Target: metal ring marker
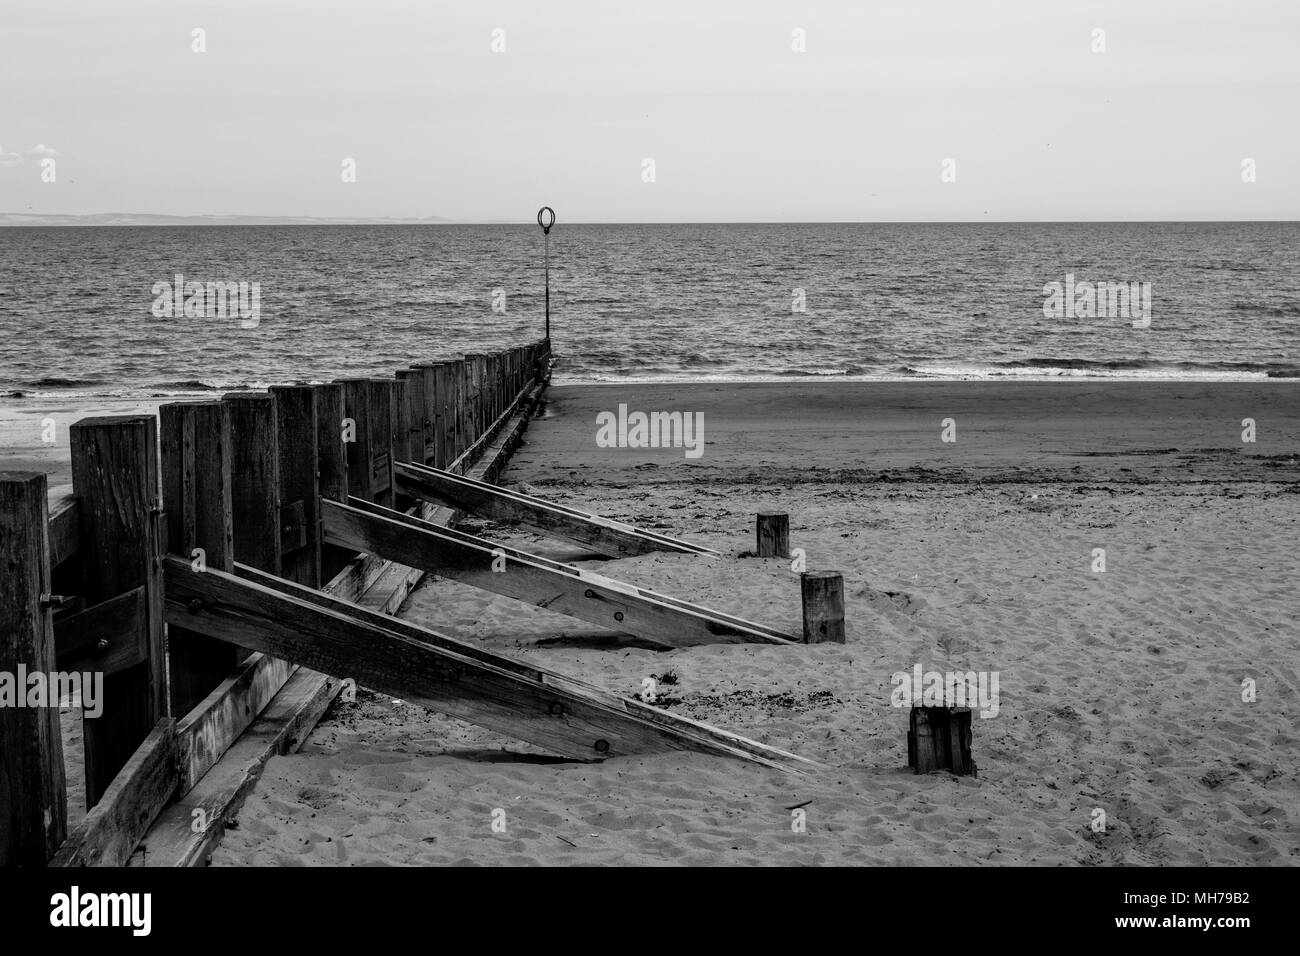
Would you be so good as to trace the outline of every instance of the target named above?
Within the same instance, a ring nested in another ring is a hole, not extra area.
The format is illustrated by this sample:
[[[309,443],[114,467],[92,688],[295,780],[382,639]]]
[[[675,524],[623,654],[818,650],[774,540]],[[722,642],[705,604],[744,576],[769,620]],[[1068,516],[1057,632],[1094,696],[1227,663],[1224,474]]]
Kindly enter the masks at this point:
[[[550,206],[544,206],[539,211],[537,215],[537,220],[538,224],[543,230],[545,234],[549,234],[549,230],[555,223],[555,212]],[[543,222],[543,216],[548,213],[550,214],[549,222]]]

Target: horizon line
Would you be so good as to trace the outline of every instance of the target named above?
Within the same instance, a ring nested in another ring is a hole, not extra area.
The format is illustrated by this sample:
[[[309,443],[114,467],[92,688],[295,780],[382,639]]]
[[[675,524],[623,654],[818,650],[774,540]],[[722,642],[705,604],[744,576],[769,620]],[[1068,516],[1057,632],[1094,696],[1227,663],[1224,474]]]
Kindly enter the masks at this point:
[[[64,228],[82,226],[133,228],[163,227],[183,223],[139,223],[5,222],[4,218],[59,219],[151,218],[185,220],[247,220],[188,224],[217,226],[340,225],[504,226],[537,225],[533,219],[462,219],[446,217],[343,217],[300,215],[115,213],[16,213],[0,212],[0,228]],[[1031,219],[825,219],[739,220],[735,219],[655,220],[648,219],[606,220],[591,219],[557,220],[555,225],[616,225],[927,225],[1136,224],[1208,224],[1298,223],[1300,218],[1239,219],[1221,218],[1091,219],[1071,219],[1035,218]]]

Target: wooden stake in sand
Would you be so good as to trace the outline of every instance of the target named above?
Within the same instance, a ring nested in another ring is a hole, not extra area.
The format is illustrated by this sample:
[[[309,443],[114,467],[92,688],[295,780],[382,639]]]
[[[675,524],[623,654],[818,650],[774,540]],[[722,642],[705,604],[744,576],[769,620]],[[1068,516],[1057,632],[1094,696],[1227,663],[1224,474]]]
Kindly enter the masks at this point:
[[[908,763],[918,775],[947,769],[957,776],[976,775],[976,768],[971,754],[972,734],[971,726],[972,716],[970,709],[929,706],[912,707],[910,714],[908,737]]]
[[[803,643],[819,643],[826,642],[845,643],[843,581],[841,573],[829,571],[802,572],[801,581],[803,616]]]
[[[758,557],[775,557],[790,558],[789,539],[789,522],[788,515],[783,513],[758,513],[756,522],[757,552]]]

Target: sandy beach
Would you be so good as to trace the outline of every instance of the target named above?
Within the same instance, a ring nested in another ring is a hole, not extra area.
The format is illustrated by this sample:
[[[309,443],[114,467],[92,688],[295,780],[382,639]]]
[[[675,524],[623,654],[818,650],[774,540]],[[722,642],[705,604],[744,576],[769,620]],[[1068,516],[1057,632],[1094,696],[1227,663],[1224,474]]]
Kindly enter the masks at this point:
[[[755,512],[785,511],[810,569],[843,573],[848,643],[805,646],[719,645],[662,652],[545,610],[429,578],[403,607],[402,617],[631,695],[655,679],[660,705],[826,763],[826,770],[802,779],[705,756],[647,755],[587,764],[560,761],[513,741],[362,689],[353,703],[338,700],[300,753],[274,759],[212,859],[213,865],[350,864],[1021,864],[1066,865],[1295,864],[1300,861],[1300,653],[1294,584],[1300,577],[1300,395],[1293,384],[1058,382],[557,386],[501,481],[718,549],[717,558],[659,553],[583,566],[797,633],[800,627],[799,580],[786,560],[753,558]],[[891,706],[891,674],[922,668],[999,673],[999,713],[973,722],[977,777],[915,776],[906,766],[907,709]],[[619,407],[704,413],[704,454],[692,460],[679,449],[596,448],[596,415]],[[569,560],[577,552],[523,531],[475,522],[482,533]],[[1256,421],[1257,442],[1242,443],[1243,418]],[[954,419],[956,442],[941,442],[942,420]],[[1105,549],[1105,572],[1094,571],[1096,548]]]

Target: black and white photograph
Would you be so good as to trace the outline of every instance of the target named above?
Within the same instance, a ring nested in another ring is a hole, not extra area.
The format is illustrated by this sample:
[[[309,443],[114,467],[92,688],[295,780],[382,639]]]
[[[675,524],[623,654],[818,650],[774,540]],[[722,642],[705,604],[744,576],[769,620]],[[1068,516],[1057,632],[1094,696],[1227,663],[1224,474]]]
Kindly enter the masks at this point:
[[[1061,932],[1243,944],[1268,923],[1245,880],[1292,881],[1300,858],[1300,9],[1291,0],[653,0],[319,0],[3,0],[0,30],[0,877],[37,895],[3,921],[159,939],[198,914],[167,902],[195,880],[230,899],[366,890],[346,869],[390,867],[381,885],[429,893],[411,868],[608,868],[606,894],[671,892],[660,873],[619,886],[629,870],[865,869],[888,893],[873,916],[957,929],[1006,899]]]

